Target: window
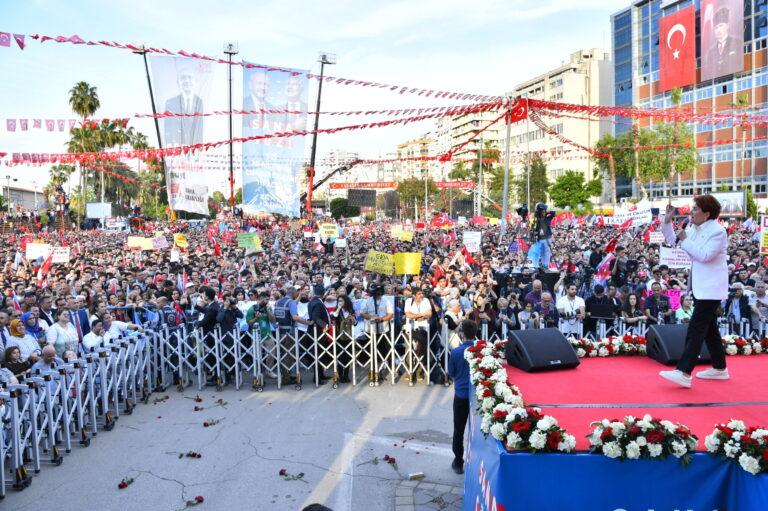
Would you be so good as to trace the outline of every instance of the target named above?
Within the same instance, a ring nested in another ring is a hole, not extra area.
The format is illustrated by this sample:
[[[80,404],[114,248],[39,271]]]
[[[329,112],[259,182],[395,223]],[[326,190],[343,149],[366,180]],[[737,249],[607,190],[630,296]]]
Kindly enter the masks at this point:
[[[555,88],[559,87],[563,85],[563,80],[562,78],[558,78],[551,81],[550,80],[549,87],[551,88]]]
[[[559,92],[559,93],[552,95],[550,99],[552,101],[558,101],[563,99],[563,92]]]
[[[750,89],[752,86],[752,79],[749,77],[741,79],[737,82],[736,89],[737,91],[741,91],[743,90]]]
[[[706,87],[704,88],[698,89],[696,92],[696,99],[699,100],[707,99],[712,97],[712,91],[711,87]]]
[[[719,95],[729,94],[733,92],[733,82],[729,82],[724,84],[719,84],[716,86],[717,92],[718,96]]]

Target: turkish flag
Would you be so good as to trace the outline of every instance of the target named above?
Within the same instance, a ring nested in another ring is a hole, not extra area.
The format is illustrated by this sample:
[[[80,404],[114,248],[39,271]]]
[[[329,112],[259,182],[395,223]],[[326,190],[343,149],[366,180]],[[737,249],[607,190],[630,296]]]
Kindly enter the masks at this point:
[[[666,91],[676,87],[682,87],[694,83],[696,66],[695,45],[695,6],[691,6],[661,18],[659,24],[660,91]]]

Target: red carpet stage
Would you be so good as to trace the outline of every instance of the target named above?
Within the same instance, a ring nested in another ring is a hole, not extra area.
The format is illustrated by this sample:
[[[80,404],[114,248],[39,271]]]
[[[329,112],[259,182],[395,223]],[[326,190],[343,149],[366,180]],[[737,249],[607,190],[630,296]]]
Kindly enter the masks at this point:
[[[561,426],[577,438],[577,449],[585,450],[590,447],[586,436],[590,431],[590,423],[604,418],[619,419],[626,415],[641,416],[647,413],[688,426],[699,439],[699,450],[704,450],[703,441],[717,423],[727,422],[732,418],[743,420],[750,425],[768,425],[768,355],[751,356],[728,356],[727,361],[731,379],[727,381],[708,381],[694,378],[692,389],[685,389],[661,378],[657,373],[668,368],[646,357],[617,357],[581,359],[581,365],[575,369],[550,372],[528,373],[512,367],[507,368],[510,382],[519,387],[527,404],[541,407],[543,412],[556,418]],[[698,366],[698,371],[709,366]]]

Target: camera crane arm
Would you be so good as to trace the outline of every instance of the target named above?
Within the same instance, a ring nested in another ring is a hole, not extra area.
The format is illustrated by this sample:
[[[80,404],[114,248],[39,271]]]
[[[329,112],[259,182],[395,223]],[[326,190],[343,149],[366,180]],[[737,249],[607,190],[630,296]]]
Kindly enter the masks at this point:
[[[355,160],[351,162],[334,169],[321,179],[315,182],[311,185],[309,185],[308,190],[300,195],[300,203],[305,204],[308,194],[311,199],[313,191],[322,185],[338,173],[347,171],[351,169],[362,160]]]

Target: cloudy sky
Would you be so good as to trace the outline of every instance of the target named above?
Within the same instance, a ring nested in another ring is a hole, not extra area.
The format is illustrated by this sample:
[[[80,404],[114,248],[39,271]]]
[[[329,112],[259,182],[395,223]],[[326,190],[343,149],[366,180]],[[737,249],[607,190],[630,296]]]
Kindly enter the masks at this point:
[[[610,46],[609,17],[625,4],[614,0],[495,0],[472,2],[461,0],[433,0],[381,1],[359,0],[294,1],[232,0],[225,2],[165,0],[100,1],[0,0],[0,31],[24,34],[74,35],[93,40],[110,40],[221,56],[224,42],[237,41],[241,58],[253,62],[318,71],[317,56],[320,51],[336,53],[338,63],[326,70],[335,76],[426,88],[487,94],[502,94],[519,82],[557,66],[574,50]],[[102,106],[96,117],[118,117],[151,111],[142,59],[126,50],[27,41],[27,49],[0,48],[0,63],[4,72],[0,84],[0,152],[62,152],[66,134],[33,130],[23,133],[7,133],[4,118],[73,118],[67,102],[67,91],[81,79],[97,87]],[[416,125],[319,136],[318,155],[337,148],[357,151],[370,158],[393,151],[397,143],[430,130],[429,122]],[[352,110],[447,105],[449,101],[408,97],[352,86],[324,86],[322,110]],[[15,168],[1,174],[15,174],[27,187],[35,180],[39,187],[48,180],[46,168]],[[355,117],[321,120],[321,127],[367,122]],[[132,123],[155,143],[151,122],[139,120]],[[206,132],[207,141],[227,139],[227,132]],[[235,70],[235,90],[242,84],[240,70]],[[226,107],[226,94],[221,93],[216,106]],[[241,107],[238,91],[234,107]],[[312,96],[317,82],[311,82]]]

